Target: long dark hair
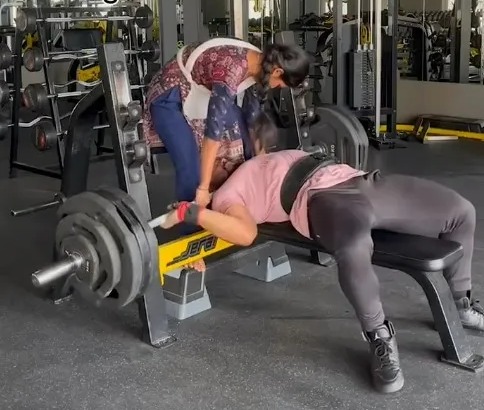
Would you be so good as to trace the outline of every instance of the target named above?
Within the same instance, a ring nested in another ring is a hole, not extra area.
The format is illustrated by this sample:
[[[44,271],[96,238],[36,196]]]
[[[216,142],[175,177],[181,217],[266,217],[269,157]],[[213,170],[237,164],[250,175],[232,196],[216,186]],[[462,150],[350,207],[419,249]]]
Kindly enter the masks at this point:
[[[272,152],[277,150],[279,140],[278,129],[275,123],[271,117],[267,112],[261,111],[251,125],[252,141],[253,145],[257,141],[259,141],[261,146],[265,151],[267,153]]]
[[[262,70],[259,85],[259,95],[260,101],[264,104],[267,100],[270,87],[269,80],[274,69],[279,68],[283,70],[281,78],[287,86],[293,88],[299,86],[307,76],[309,71],[310,59],[306,52],[301,48],[295,45],[270,44],[264,48],[262,59]]]

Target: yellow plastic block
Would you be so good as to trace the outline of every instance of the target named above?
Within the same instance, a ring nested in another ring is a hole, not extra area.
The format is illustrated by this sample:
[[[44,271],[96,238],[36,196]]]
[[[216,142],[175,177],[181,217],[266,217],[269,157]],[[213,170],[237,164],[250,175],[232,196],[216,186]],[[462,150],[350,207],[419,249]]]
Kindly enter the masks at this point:
[[[182,267],[188,264],[217,253],[234,245],[216,237],[207,231],[203,231],[195,234],[180,238],[176,240],[163,244],[159,246],[159,270],[162,282],[163,284],[163,275],[169,272]]]

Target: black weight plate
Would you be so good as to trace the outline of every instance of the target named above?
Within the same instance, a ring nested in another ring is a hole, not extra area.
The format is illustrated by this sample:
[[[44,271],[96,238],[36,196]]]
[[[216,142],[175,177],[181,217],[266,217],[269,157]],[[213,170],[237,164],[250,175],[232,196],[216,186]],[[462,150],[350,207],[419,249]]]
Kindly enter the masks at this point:
[[[32,136],[34,145],[39,151],[44,151],[48,150],[57,144],[58,140],[56,130],[52,122],[46,121],[41,121],[34,127]]]
[[[150,232],[146,232],[140,220],[136,214],[138,210],[134,210],[126,203],[125,198],[130,196],[123,191],[110,188],[104,188],[94,191],[114,203],[120,213],[127,222],[127,224],[135,235],[137,239],[143,259],[143,279],[139,295],[143,295],[154,277],[158,275],[158,243],[155,235],[153,241]],[[149,230],[154,234],[151,228],[146,224]],[[151,237],[152,243],[148,242]]]
[[[87,284],[90,289],[95,289],[100,277],[101,272],[100,268],[105,269],[107,264],[104,264],[101,268],[97,249],[101,247],[92,242],[92,237],[88,237],[80,233],[73,235],[64,236],[63,228],[58,230],[62,238],[57,246],[57,255],[70,254],[81,255],[84,261],[80,269],[77,270],[76,274],[80,281]],[[64,220],[75,215],[71,215],[64,219],[63,225],[66,226],[69,222]],[[105,258],[102,262],[106,262]],[[119,260],[119,267],[120,265],[120,258]]]
[[[37,47],[33,47],[26,50],[23,55],[23,64],[26,69],[30,72],[36,72],[42,70],[44,62],[44,58],[43,53],[41,49]]]
[[[13,56],[12,58],[12,53],[10,49],[7,44],[3,43],[0,43],[0,70],[8,69],[12,64]]]
[[[0,118],[0,141],[4,140],[7,137],[9,129],[8,125],[8,119],[6,119]]]
[[[143,280],[143,275],[139,268],[143,262],[139,247],[135,236],[126,225],[126,223],[120,215],[114,204],[101,196],[93,192],[85,192],[69,198],[59,209],[58,214],[60,216],[78,213],[84,213],[95,219],[106,227],[112,235],[120,250],[122,267],[120,281],[115,286],[118,296],[116,300],[116,306],[122,307],[130,303],[138,296]]]
[[[17,29],[24,33],[29,33],[33,34],[37,28],[37,20],[36,11],[32,9],[22,9],[17,11],[17,15],[15,19]]]
[[[309,137],[314,145],[318,145],[319,143],[324,144],[328,147],[330,154],[334,155],[339,161],[357,169],[360,168],[359,143],[359,138],[355,129],[351,121],[338,112],[333,109],[333,106],[326,106],[324,107],[317,107],[315,110],[317,120],[309,129]]]
[[[334,105],[327,105],[328,108],[338,112],[346,118],[349,119],[354,127],[355,131],[359,138],[360,142],[360,156],[359,154],[360,159],[359,161],[360,165],[357,169],[366,170],[368,160],[368,156],[369,144],[368,135],[365,129],[359,119],[347,108]],[[326,106],[324,103],[322,106]]]
[[[98,268],[91,271],[88,274],[80,275],[79,279],[83,282],[88,284],[89,288],[95,295],[96,299],[104,299],[115,287],[121,279],[122,271],[122,264],[120,251],[117,243],[109,231],[103,224],[103,223],[84,213],[72,213],[64,216],[59,222],[56,229],[56,248],[59,256],[66,251],[82,253],[83,249],[75,249],[82,242],[74,237],[85,237],[93,244],[98,260]],[[91,252],[88,248],[84,246],[84,252]],[[85,259],[89,259],[89,255]]]
[[[48,98],[47,90],[45,88],[42,84],[34,83],[26,86],[22,94],[22,99],[25,107],[32,110],[36,112],[38,111],[42,112],[47,108],[49,99]]]
[[[153,11],[147,6],[141,6],[136,10],[135,17],[135,22],[139,28],[148,28],[152,26],[154,21]]]
[[[0,107],[2,107],[10,101],[10,89],[7,82],[3,80],[0,80]]]
[[[160,57],[161,51],[158,43],[149,39],[142,44],[141,49],[141,57],[146,61],[152,61],[152,62],[156,61]]]

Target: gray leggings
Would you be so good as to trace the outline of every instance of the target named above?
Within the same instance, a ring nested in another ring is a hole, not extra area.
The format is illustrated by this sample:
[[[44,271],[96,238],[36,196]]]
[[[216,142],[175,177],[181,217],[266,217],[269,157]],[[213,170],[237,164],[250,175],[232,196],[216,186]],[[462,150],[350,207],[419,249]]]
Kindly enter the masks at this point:
[[[364,176],[356,178],[334,187],[313,192],[308,202],[308,216],[312,238],[334,255],[339,271],[339,281],[344,293],[354,308],[364,330],[369,331],[379,326],[385,319],[379,292],[379,281],[374,271],[371,260],[373,249],[371,229],[380,229],[452,240],[462,244],[464,252],[463,258],[454,266],[447,269],[444,274],[454,295],[471,289],[471,266],[476,218],[475,207],[455,191],[428,180],[402,175],[381,176],[378,170]]]

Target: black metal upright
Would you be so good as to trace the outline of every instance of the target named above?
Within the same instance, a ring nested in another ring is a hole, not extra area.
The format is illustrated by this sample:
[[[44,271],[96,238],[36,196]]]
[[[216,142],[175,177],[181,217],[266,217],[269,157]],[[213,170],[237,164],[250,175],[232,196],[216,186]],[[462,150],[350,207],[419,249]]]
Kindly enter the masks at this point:
[[[333,104],[340,106],[345,105],[346,101],[343,90],[343,82],[346,80],[342,74],[344,71],[344,62],[345,64],[342,48],[343,10],[342,1],[335,1],[333,7],[333,28],[332,51],[333,79]]]
[[[111,132],[118,179],[119,187],[127,192],[136,202],[143,216],[147,220],[151,219],[151,211],[144,169],[147,156],[146,142],[139,140],[137,125],[141,112],[141,104],[132,101],[128,70],[123,45],[119,43],[109,43],[98,46],[98,53],[105,96],[106,109]],[[139,312],[143,327],[143,335],[147,342],[156,347],[164,346],[174,341],[173,335],[169,332],[169,328],[163,291],[159,281],[152,281],[143,297],[138,300]],[[154,266],[154,276],[159,277],[158,266]]]

